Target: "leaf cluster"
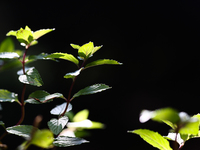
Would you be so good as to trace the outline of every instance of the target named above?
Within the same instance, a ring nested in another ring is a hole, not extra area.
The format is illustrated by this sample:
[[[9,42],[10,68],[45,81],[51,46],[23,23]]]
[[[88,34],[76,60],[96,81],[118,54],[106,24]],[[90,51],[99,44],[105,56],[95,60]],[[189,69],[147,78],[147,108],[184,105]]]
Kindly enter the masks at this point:
[[[0,89],[0,102],[9,102],[11,103],[16,102],[20,105],[22,112],[21,118],[18,123],[14,126],[6,127],[3,121],[0,121],[0,125],[5,129],[6,133],[13,134],[25,138],[25,142],[20,145],[18,149],[27,149],[32,144],[42,148],[52,148],[53,146],[64,147],[72,146],[77,145],[89,142],[81,138],[76,137],[77,133],[86,129],[100,129],[105,126],[101,123],[92,121],[88,119],[89,111],[85,109],[79,112],[70,119],[69,118],[72,107],[71,101],[76,98],[83,95],[88,95],[98,93],[111,88],[105,84],[95,84],[81,89],[72,95],[72,90],[77,77],[81,74],[82,71],[88,68],[101,65],[121,65],[121,63],[111,59],[104,59],[96,60],[87,64],[86,61],[96,53],[102,46],[94,46],[94,43],[92,42],[87,43],[81,46],[74,44],[70,44],[73,48],[77,50],[78,57],[76,57],[72,54],[57,52],[49,54],[43,52],[38,55],[34,55],[28,56],[27,54],[29,47],[34,45],[38,43],[38,39],[42,36],[56,29],[44,29],[36,31],[32,31],[27,25],[24,29],[22,28],[16,31],[12,30],[5,35],[10,36],[15,36],[21,45],[25,47],[25,51],[15,50],[14,44],[10,38],[5,39],[0,45],[0,70],[2,71],[14,67],[23,66],[17,73],[19,75],[18,79],[23,85],[21,101],[17,94],[4,89]],[[66,60],[73,63],[77,66],[77,70],[73,72],[67,73],[64,76],[65,79],[72,79],[72,83],[67,97],[63,94],[58,92],[51,94],[44,90],[37,90],[29,94],[28,98],[24,98],[25,93],[27,85],[33,86],[40,87],[44,84],[41,76],[38,71],[35,67],[27,67],[26,64],[39,60],[52,60],[57,62],[57,59],[61,59]],[[49,103],[55,99],[62,99],[64,102],[51,110],[50,114],[56,116],[46,123],[50,129],[38,129],[39,121],[36,121],[33,126],[27,125],[20,125],[23,121],[25,113],[24,108],[27,104],[33,104],[35,105]]]
[[[197,138],[200,137],[200,133],[199,129],[200,123],[200,114],[197,114],[193,116],[189,116],[187,113],[183,112],[178,112],[177,110],[170,108],[161,108],[163,109],[158,109],[153,111],[145,110],[142,111],[140,115],[140,122],[143,123],[151,119],[154,121],[164,123],[171,127],[171,129],[168,134],[167,136],[163,136],[156,132],[146,129],[139,129],[131,131],[128,132],[132,133],[137,134],[142,138],[148,143],[157,148],[161,150],[172,150],[172,148],[171,148],[168,140],[175,141],[173,142],[178,143],[179,147],[178,148],[174,147],[173,150],[181,149],[184,146],[185,142],[193,138]]]

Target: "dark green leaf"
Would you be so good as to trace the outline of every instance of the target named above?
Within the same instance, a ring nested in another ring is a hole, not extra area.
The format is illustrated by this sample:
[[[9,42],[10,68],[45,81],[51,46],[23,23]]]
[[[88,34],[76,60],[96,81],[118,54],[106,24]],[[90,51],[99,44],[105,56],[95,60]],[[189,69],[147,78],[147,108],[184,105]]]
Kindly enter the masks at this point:
[[[62,130],[64,128],[68,121],[68,117],[66,116],[62,116],[62,117],[58,119],[54,118],[52,119],[48,122],[48,126],[52,132],[56,135],[58,135]]]
[[[0,102],[18,102],[18,95],[9,91],[2,89],[0,89]]]
[[[20,57],[17,53],[13,52],[1,52],[0,55],[0,59],[8,59],[19,58]]]
[[[85,143],[87,143],[90,141],[87,141],[81,138],[74,137],[60,136],[58,137],[54,140],[53,144],[58,147],[66,147],[78,145]]]
[[[55,98],[61,98],[64,96],[60,93],[49,94],[48,92],[41,90],[37,91],[36,91],[32,93],[29,95],[29,99],[24,102],[34,104],[39,104],[49,102],[53,100]]]
[[[139,130],[130,131],[128,132],[138,134],[140,137],[148,143],[157,148],[161,150],[172,150],[172,148],[170,146],[168,141],[158,133],[156,132],[145,129],[137,129]]]
[[[112,88],[104,84],[94,84],[96,85],[89,86],[81,90],[75,94],[74,94],[73,98],[78,97],[82,95],[87,95],[96,93],[101,92],[105,90]]]
[[[50,54],[42,53],[38,55],[33,55],[29,56],[29,58],[27,59],[32,60],[56,60],[51,58],[45,58]]]
[[[20,75],[19,77],[19,81],[25,84],[28,84],[36,86],[39,86],[37,87],[42,86],[43,82],[37,70],[33,67],[31,68],[27,71],[25,75]]]
[[[65,53],[54,53],[52,54],[51,54],[45,57],[46,58],[57,58],[67,60],[72,62],[76,64],[77,66],[79,63],[78,59],[76,59],[73,55]]]
[[[56,115],[61,115],[64,111],[66,107],[67,103],[66,102],[62,104],[57,106],[50,111],[51,114]],[[72,110],[72,105],[69,103],[68,107],[66,112],[70,112],[68,111]]]
[[[115,61],[117,60],[104,59],[100,59],[102,60],[97,60],[86,65],[85,68],[87,68],[100,65],[107,65],[105,64],[114,65],[122,65],[122,63]]]
[[[6,130],[8,133],[17,135],[25,138],[28,139],[30,138],[31,133],[34,127],[30,125],[17,125],[19,126],[15,126],[6,128]],[[39,129],[35,128],[34,130],[38,131],[37,130]]]
[[[0,48],[0,52],[13,52],[14,50],[14,44],[11,38],[6,38],[2,43],[1,41]]]

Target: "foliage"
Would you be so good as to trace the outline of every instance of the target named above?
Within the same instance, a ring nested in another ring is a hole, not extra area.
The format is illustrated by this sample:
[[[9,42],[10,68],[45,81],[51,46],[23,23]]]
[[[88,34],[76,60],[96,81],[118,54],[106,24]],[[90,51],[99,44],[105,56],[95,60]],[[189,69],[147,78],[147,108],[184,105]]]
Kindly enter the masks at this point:
[[[21,117],[18,123],[10,127],[6,127],[6,123],[0,120],[0,125],[5,129],[5,133],[0,138],[0,143],[5,134],[13,134],[24,138],[26,140],[17,149],[28,149],[30,145],[35,145],[42,148],[65,147],[77,145],[89,142],[81,138],[75,137],[75,134],[85,129],[100,129],[105,126],[101,123],[92,121],[88,119],[89,111],[85,109],[73,116],[71,112],[72,108],[71,101],[77,97],[84,95],[94,94],[112,88],[104,84],[95,84],[84,88],[80,90],[72,96],[72,89],[77,78],[81,73],[83,71],[88,68],[100,65],[108,64],[113,65],[122,65],[115,60],[105,59],[96,60],[87,64],[87,60],[95,54],[102,46],[94,46],[93,41],[80,46],[75,44],[71,44],[72,48],[76,49],[78,54],[77,58],[71,54],[58,52],[48,54],[43,52],[37,55],[28,56],[27,54],[30,46],[37,44],[40,37],[55,30],[56,29],[44,29],[33,32],[27,25],[24,29],[22,28],[16,31],[12,30],[5,35],[10,36],[14,36],[19,41],[21,45],[25,47],[25,51],[16,50],[13,42],[11,38],[6,38],[0,45],[0,72],[15,67],[23,66],[17,73],[19,75],[18,79],[23,85],[20,101],[17,94],[4,89],[0,89],[0,102],[8,102],[12,103],[17,102],[21,108]],[[75,71],[64,75],[64,79],[73,79],[67,97],[61,93],[55,93],[51,94],[43,90],[38,90],[30,93],[26,100],[25,96],[27,85],[39,87],[43,85],[43,81],[39,73],[35,67],[27,67],[26,64],[39,60],[50,60],[57,61],[57,59],[62,59],[73,63],[78,67]],[[25,103],[34,104],[43,104],[51,102],[56,98],[64,100],[63,104],[56,106],[49,112],[56,117],[47,122],[49,129],[40,130],[38,127],[42,119],[40,116],[36,117],[33,125],[22,125],[25,114]]]
[[[148,143],[157,148],[161,150],[172,150],[172,149],[168,140],[174,141],[175,143],[173,149],[174,150],[179,150],[184,146],[185,142],[193,138],[195,138],[200,137],[200,133],[199,129],[200,123],[200,114],[195,115],[191,117],[186,113],[184,112],[179,112],[174,109],[170,108],[164,108],[152,111],[147,110],[143,110],[140,115],[140,122],[144,123],[150,119],[154,120],[155,121],[164,123],[171,127],[171,129],[168,134],[167,136],[162,136],[158,133],[147,129],[139,129],[131,131],[128,132],[136,134],[138,135]],[[178,147],[176,143],[178,143]]]

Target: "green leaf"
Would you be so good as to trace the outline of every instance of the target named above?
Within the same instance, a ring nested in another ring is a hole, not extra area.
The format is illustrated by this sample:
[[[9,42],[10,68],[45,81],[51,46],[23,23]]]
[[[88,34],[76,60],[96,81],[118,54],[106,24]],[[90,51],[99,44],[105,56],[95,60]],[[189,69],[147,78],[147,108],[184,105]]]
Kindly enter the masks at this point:
[[[52,143],[53,143],[54,139],[53,133],[49,130],[48,129],[44,129],[42,130],[37,130],[34,135],[30,143],[31,144],[35,145],[42,148],[47,148],[51,147]]]
[[[7,90],[1,89],[0,90],[0,102],[18,102],[18,95],[14,93]]]
[[[63,77],[67,79],[70,78],[74,79],[77,75],[78,76],[83,68],[80,68],[80,69],[76,71],[71,73],[68,73]]]
[[[145,129],[137,129],[139,130],[130,131],[128,132],[138,134],[140,137],[148,143],[157,148],[161,150],[172,150],[172,148],[170,146],[168,141],[158,133],[156,132]]]
[[[103,59],[99,59],[101,60],[97,60],[90,63],[85,66],[85,68],[87,68],[100,65],[107,65],[105,64],[112,65],[122,65],[122,63],[115,61],[117,60]]]
[[[89,114],[89,110],[85,109],[81,111],[80,111],[74,116],[73,121],[74,122],[78,122],[88,119]]]
[[[0,59],[10,59],[19,58],[20,57],[17,53],[13,52],[1,52],[0,55]]]
[[[37,39],[46,34],[50,32],[56,30],[54,28],[52,29],[42,29],[34,32],[33,34],[33,38],[36,39]]]
[[[86,59],[90,57],[91,56],[94,49],[94,45],[93,42],[88,42],[90,43],[85,44],[79,48],[78,52],[79,56],[85,58]]]
[[[65,53],[54,53],[52,54],[51,54],[45,57],[46,58],[57,58],[67,60],[72,62],[76,64],[77,66],[79,63],[78,59],[76,59],[73,55]]]
[[[0,52],[13,52],[14,50],[14,44],[11,38],[7,38],[1,42],[0,47]]]
[[[104,84],[94,84],[96,85],[89,86],[79,91],[75,94],[74,94],[73,98],[78,97],[82,95],[87,95],[96,93],[101,92],[105,90],[112,88]]]
[[[75,49],[79,49],[81,47],[79,45],[73,44],[69,44]]]
[[[7,36],[16,36],[17,31],[14,31],[13,30],[9,31],[6,35]]]
[[[44,53],[42,53],[38,55],[30,55],[28,59],[31,60],[54,60],[55,62],[55,59],[51,58],[45,58],[50,54]]]
[[[180,120],[180,119],[179,115],[177,111],[171,108],[161,108],[163,109],[158,109],[154,111],[144,110],[141,112],[140,117],[140,122],[144,123],[145,122],[149,120],[150,119],[155,120],[153,121],[163,122],[167,121],[172,123],[175,124],[179,122]]]
[[[2,121],[0,121],[0,125],[5,129],[5,123]]]
[[[48,92],[41,90],[36,91],[34,92],[29,95],[29,99],[25,101],[25,103],[38,104],[49,102],[53,101],[54,98],[61,98],[64,96],[60,93],[49,94]]]
[[[21,29],[16,32],[16,37],[20,43],[24,43],[26,45],[30,44],[34,39],[33,38],[33,34],[31,30],[30,29],[29,27],[28,29],[27,25],[25,29],[21,28],[19,28]]]
[[[180,127],[179,133],[182,134],[188,134],[197,135],[199,131],[199,120],[195,118],[192,119],[192,117],[187,123],[183,123],[183,127],[181,129]]]
[[[57,106],[50,111],[51,114],[56,115],[61,115],[64,111],[66,107],[67,103],[66,102],[62,104]],[[70,112],[68,111],[72,110],[72,105],[69,103],[68,107],[66,112]]]
[[[168,133],[168,135],[167,136],[163,136],[166,138],[170,140],[175,141],[180,145],[181,145],[185,142],[181,137],[179,133],[178,134],[176,133]]]
[[[48,122],[48,126],[52,132],[56,135],[58,135],[62,130],[64,128],[68,121],[68,117],[66,116],[62,116],[62,117],[58,119],[54,118],[52,119]]]
[[[36,128],[30,125],[19,125],[15,126],[6,128],[6,130],[8,133],[17,135],[25,138],[28,139],[30,138],[32,130],[34,129],[32,128],[35,128],[34,130],[38,131],[37,130],[39,129]]]
[[[56,138],[55,139],[53,143],[55,146],[60,147],[66,147],[78,145],[85,143],[87,143],[90,141],[87,141],[81,138],[74,137],[60,136]]]
[[[19,77],[19,81],[25,84],[28,84],[36,86],[39,86],[37,87],[42,86],[43,82],[37,70],[33,67],[31,68],[27,71],[25,75],[20,75]]]

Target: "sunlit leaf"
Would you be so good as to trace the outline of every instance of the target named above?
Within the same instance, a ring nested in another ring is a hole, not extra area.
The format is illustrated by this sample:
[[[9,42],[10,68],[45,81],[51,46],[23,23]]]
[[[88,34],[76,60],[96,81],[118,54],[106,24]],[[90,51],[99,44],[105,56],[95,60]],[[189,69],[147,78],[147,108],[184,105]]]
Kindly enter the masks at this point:
[[[49,94],[48,92],[41,90],[37,90],[39,91],[36,91],[32,93],[29,95],[29,99],[24,102],[34,104],[39,104],[53,101],[54,98],[61,98],[64,96],[60,93]]]
[[[30,125],[17,125],[19,126],[15,126],[6,128],[6,130],[8,133],[17,135],[25,138],[28,139],[30,138],[31,133],[34,127]],[[38,131],[37,130],[39,129],[35,128],[34,130]]]
[[[74,79],[77,75],[78,76],[83,68],[80,69],[76,71],[71,73],[68,73],[63,77],[67,79],[70,78]]]
[[[49,129],[56,135],[58,135],[66,125],[68,121],[68,117],[66,116],[62,116],[62,117],[58,119],[54,118],[49,121],[48,124]]]
[[[37,70],[33,67],[31,68],[27,71],[25,75],[20,75],[19,77],[19,81],[23,83],[32,85],[37,86],[38,86],[38,87],[43,85],[43,82]]]
[[[7,38],[1,42],[0,47],[0,52],[13,52],[14,50],[14,44],[11,38]]]
[[[172,148],[171,148],[169,143],[168,140],[167,140],[158,133],[150,130],[144,129],[137,129],[139,130],[130,131],[128,132],[138,134],[140,137],[148,143],[157,148],[161,150],[172,150]]]
[[[79,56],[85,58],[86,60],[89,56],[90,58],[90,54],[91,55],[94,48],[94,46],[93,42],[88,42],[90,43],[85,44],[79,48],[78,52]]]
[[[190,118],[192,119],[188,120],[188,122],[182,123],[183,125],[181,129],[180,127],[179,133],[182,134],[188,134],[197,135],[199,131],[199,120],[196,118]]]
[[[77,66],[79,63],[78,59],[76,59],[73,55],[65,53],[54,53],[52,54],[51,54],[45,57],[46,58],[57,58],[67,60],[72,62],[76,64]]]
[[[44,53],[42,53],[38,55],[30,55],[28,59],[31,60],[54,60],[55,62],[55,59],[51,58],[45,58],[50,54]]]
[[[53,143],[54,139],[53,133],[49,130],[45,129],[41,130],[37,130],[34,135],[30,143],[31,144],[35,145],[42,148],[47,148],[51,147],[52,143]]]
[[[76,114],[73,119],[73,122],[78,122],[88,119],[89,114],[89,110],[85,109],[81,111],[80,111],[77,113]]]
[[[87,95],[96,93],[101,92],[105,90],[112,88],[104,84],[94,84],[96,85],[89,86],[79,91],[75,94],[74,94],[73,98],[78,97],[82,95]]]
[[[67,103],[66,102],[62,104],[57,106],[50,111],[51,114],[56,115],[61,115],[64,111],[66,107]],[[72,105],[69,103],[68,107],[66,112],[70,112],[68,111],[72,110]]]
[[[1,89],[0,90],[0,102],[18,102],[18,95],[14,93],[7,90]]]
[[[85,68],[87,68],[100,65],[107,65],[105,64],[112,65],[122,65],[122,63],[115,61],[117,60],[103,59],[99,59],[101,60],[97,60],[86,65]]]
[[[34,32],[33,34],[33,38],[36,39],[37,39],[46,34],[56,29],[53,29],[55,28],[51,29],[42,29]]]
[[[17,53],[13,52],[1,52],[0,55],[0,59],[8,59],[19,58],[20,57]]]
[[[26,27],[26,29],[20,28],[21,29],[16,32],[16,37],[20,43],[24,43],[26,45],[30,43],[35,39],[33,39],[33,35],[32,31],[28,30],[30,29]]]
[[[73,44],[69,44],[75,49],[79,49],[81,47],[79,45]]]
[[[55,146],[60,147],[66,147],[78,145],[85,143],[87,143],[90,141],[87,141],[81,138],[74,137],[60,136],[56,138],[55,139],[53,143]]]
[[[7,36],[16,36],[17,31],[14,31],[13,30],[9,31],[6,35]]]

